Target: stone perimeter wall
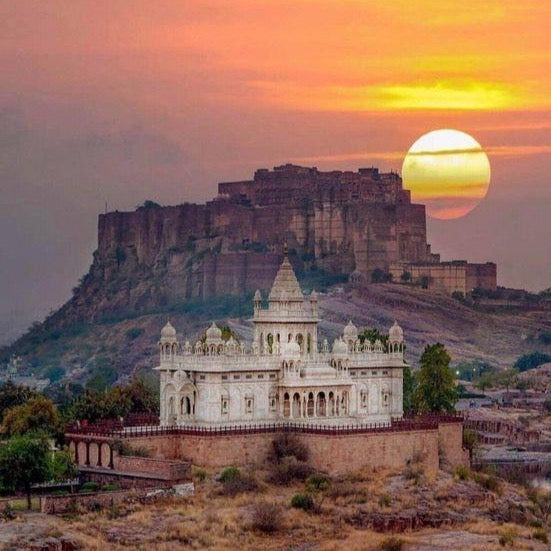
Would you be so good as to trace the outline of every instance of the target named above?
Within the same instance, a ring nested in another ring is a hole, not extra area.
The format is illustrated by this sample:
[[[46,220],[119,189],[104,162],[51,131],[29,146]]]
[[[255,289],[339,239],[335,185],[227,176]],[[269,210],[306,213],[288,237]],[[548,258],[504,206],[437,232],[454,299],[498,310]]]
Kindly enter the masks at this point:
[[[441,423],[437,429],[355,434],[342,434],[332,435],[296,433],[296,437],[308,447],[310,464],[315,468],[333,475],[356,471],[365,468],[403,468],[412,459],[421,457],[427,469],[436,470],[443,466],[469,465],[468,453],[462,447],[462,423]],[[166,459],[181,459],[203,467],[220,468],[231,465],[260,464],[269,455],[276,433],[260,433],[262,434],[206,435],[170,435],[129,438],[129,444],[148,449],[153,456]],[[440,464],[439,457],[444,459],[445,465]]]

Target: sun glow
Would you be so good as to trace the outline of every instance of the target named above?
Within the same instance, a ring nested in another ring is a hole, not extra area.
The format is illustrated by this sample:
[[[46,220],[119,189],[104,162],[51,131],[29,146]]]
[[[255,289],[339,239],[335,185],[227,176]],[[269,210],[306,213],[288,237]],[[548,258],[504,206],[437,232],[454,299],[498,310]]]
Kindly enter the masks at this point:
[[[411,190],[413,199],[426,204],[428,214],[434,218],[447,219],[457,218],[466,215],[486,196],[490,180],[490,164],[487,156],[478,142],[466,133],[450,129],[442,129],[430,132],[419,138],[410,148],[403,162],[402,173],[405,187]]]

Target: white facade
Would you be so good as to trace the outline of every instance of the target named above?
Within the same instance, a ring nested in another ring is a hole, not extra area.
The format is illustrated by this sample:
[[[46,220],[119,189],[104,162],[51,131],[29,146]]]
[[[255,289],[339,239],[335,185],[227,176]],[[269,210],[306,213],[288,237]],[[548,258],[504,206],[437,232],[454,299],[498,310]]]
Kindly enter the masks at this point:
[[[222,332],[214,323],[207,329],[206,338],[192,345],[187,341],[181,343],[173,326],[168,322],[161,332],[160,346],[160,365],[154,369],[160,371],[160,419],[162,425],[223,424],[274,422],[280,420],[313,423],[389,422],[391,418],[401,417],[403,412],[403,392],[404,341],[402,329],[395,323],[390,330],[387,351],[380,342],[360,344],[356,327],[350,322],[330,348],[326,339],[319,345],[317,332],[318,318],[317,296],[314,291],[308,299],[303,296],[291,265],[286,257],[279,270],[269,295],[267,308],[263,308],[261,293],[257,291],[254,298],[254,338],[249,348],[233,339],[222,341]]]

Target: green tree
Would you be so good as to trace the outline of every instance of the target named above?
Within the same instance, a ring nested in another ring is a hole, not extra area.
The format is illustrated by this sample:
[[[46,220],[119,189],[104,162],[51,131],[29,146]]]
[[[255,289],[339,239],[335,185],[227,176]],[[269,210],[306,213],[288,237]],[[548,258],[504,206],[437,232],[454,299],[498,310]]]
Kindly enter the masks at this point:
[[[56,451],[50,461],[50,473],[51,479],[57,482],[63,482],[68,479],[73,479],[79,474],[78,466],[74,461],[71,454],[68,449],[63,449]],[[71,493],[72,491],[72,483],[71,485]]]
[[[475,386],[483,392],[489,388],[492,388],[495,384],[495,376],[490,373],[485,373],[479,377],[476,381]]]
[[[358,334],[358,338],[362,344],[367,340],[373,345],[378,339],[382,343],[384,348],[386,349],[388,344],[388,334],[382,334],[378,329],[374,328],[366,328]]]
[[[52,401],[45,397],[39,395],[29,399],[26,403],[13,407],[5,412],[3,423],[3,429],[5,433],[11,436],[29,434],[41,434],[55,435],[58,429],[59,415]]]
[[[551,355],[535,351],[537,352],[532,353],[524,355],[518,358],[514,365],[516,369],[521,372],[534,368],[538,367],[538,366],[551,361]]]
[[[0,481],[4,487],[17,491],[22,491],[26,494],[28,510],[31,510],[31,485],[42,483],[50,479],[51,473],[48,442],[44,439],[32,438],[28,436],[14,436],[0,446]]]
[[[433,345],[428,345],[424,350],[420,360],[420,369],[418,373],[418,383],[414,393],[414,401],[416,410],[423,413],[430,412],[449,412],[454,411],[454,406],[457,400],[457,393],[453,371],[449,367],[451,358],[442,344],[438,343]]]
[[[416,383],[416,377],[412,372],[409,366],[405,365],[403,369],[403,406],[404,412],[412,412],[414,409],[414,394]]]
[[[518,380],[518,375],[519,371],[514,368],[510,368],[501,371],[497,373],[496,378],[498,383],[506,388],[507,394],[512,386],[513,387],[517,384]]]
[[[9,381],[0,386],[0,423],[3,419],[4,413],[9,409],[23,404],[29,399],[38,395],[35,391],[23,386],[16,385],[11,381]]]

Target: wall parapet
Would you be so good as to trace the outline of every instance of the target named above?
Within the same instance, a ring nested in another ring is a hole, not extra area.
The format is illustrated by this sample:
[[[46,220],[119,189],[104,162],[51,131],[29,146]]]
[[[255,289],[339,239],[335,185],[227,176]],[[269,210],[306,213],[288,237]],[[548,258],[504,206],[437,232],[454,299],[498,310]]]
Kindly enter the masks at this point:
[[[297,423],[284,420],[266,423],[244,423],[229,425],[200,426],[196,424],[168,426],[150,425],[123,427],[111,426],[107,424],[76,427],[72,426],[67,428],[67,435],[76,436],[93,436],[123,438],[169,435],[193,435],[210,436],[253,434],[279,432],[319,434],[331,435],[346,434],[357,434],[387,432],[401,432],[411,430],[422,430],[437,429],[440,423],[463,423],[463,416],[456,414],[439,414],[400,418],[385,423],[355,423],[336,425],[313,423]]]

